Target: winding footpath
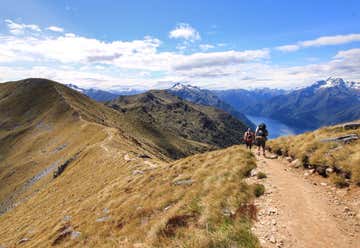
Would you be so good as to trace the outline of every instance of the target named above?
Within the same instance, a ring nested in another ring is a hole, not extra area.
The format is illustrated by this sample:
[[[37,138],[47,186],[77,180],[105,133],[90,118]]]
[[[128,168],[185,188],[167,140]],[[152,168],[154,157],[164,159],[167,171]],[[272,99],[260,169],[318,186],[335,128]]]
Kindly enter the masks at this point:
[[[287,161],[279,159],[271,159],[257,156],[258,166],[252,177],[248,179],[251,183],[256,182],[264,184],[266,189],[266,193],[255,201],[258,211],[258,219],[253,228],[253,232],[258,236],[262,246],[266,247],[327,248],[360,248],[360,189],[356,186],[352,189],[337,189],[330,185],[328,181],[318,176],[305,174],[303,169],[298,169],[291,167]],[[259,171],[265,172],[268,177],[264,179],[256,179],[255,173]]]

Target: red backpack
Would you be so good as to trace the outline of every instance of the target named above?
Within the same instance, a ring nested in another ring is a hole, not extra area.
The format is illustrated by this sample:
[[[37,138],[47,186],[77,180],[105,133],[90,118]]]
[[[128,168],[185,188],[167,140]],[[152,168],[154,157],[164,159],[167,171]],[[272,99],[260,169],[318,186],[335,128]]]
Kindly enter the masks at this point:
[[[250,142],[253,140],[253,133],[251,132],[246,132],[245,137],[245,141]]]

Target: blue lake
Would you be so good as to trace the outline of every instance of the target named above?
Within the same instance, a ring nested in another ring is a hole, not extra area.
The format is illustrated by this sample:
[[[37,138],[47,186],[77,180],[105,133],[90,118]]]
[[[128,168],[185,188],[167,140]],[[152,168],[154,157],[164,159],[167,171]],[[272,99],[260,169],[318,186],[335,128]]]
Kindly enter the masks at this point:
[[[292,127],[285,124],[280,121],[269,118],[268,117],[256,116],[247,115],[247,118],[252,121],[255,125],[257,125],[261,123],[265,123],[267,127],[269,134],[269,138],[272,139],[276,138],[280,136],[293,135],[302,133],[306,131],[307,130],[302,130],[298,128]]]

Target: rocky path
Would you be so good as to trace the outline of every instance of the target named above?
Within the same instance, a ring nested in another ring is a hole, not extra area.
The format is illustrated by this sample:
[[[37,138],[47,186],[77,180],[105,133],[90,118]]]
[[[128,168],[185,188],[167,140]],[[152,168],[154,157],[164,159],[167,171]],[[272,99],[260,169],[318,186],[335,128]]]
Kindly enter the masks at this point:
[[[253,228],[254,233],[258,236],[263,247],[271,247],[332,248],[353,248],[360,247],[360,221],[359,212],[360,200],[358,197],[350,201],[345,198],[350,190],[344,189],[338,190],[324,182],[314,180],[304,175],[302,169],[291,168],[288,162],[276,159],[270,159],[261,157],[257,157],[258,163],[257,172],[261,171],[267,174],[267,178],[263,179],[257,179],[255,171],[249,180],[255,182],[260,182],[265,185],[266,189],[265,195],[257,199],[255,203],[259,210],[258,215],[258,219]]]

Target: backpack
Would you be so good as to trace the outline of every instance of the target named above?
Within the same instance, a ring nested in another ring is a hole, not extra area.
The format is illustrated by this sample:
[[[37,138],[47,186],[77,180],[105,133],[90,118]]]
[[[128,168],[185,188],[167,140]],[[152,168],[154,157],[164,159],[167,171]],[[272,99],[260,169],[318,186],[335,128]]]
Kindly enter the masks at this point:
[[[259,129],[256,135],[258,136],[265,137],[266,136],[264,130],[260,129]]]
[[[246,132],[245,139],[245,141],[249,142],[253,140],[253,133],[251,132]]]
[[[256,133],[256,136],[263,137],[265,138],[268,134],[267,130],[266,129],[266,125],[263,123],[261,123],[258,127],[258,129]]]
[[[260,125],[259,123],[258,129],[265,130],[266,130],[266,124],[262,123]]]

